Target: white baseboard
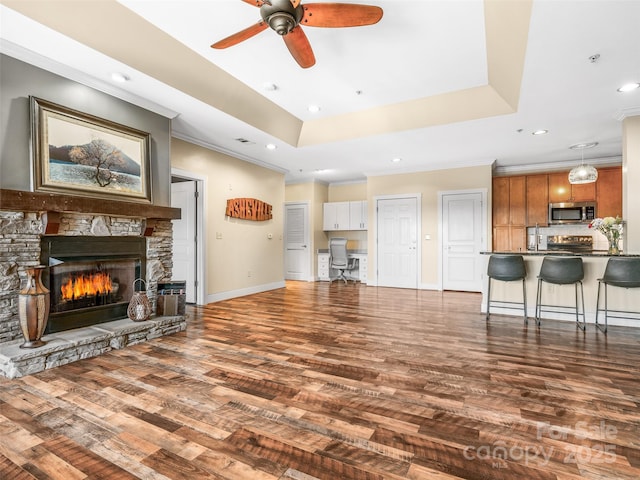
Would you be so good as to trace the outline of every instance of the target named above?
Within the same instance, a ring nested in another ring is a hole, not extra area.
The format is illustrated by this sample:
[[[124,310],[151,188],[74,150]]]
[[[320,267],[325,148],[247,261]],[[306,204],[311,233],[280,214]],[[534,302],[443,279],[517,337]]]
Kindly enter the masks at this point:
[[[285,280],[282,281],[249,287],[241,289],[228,291],[207,295],[207,303],[213,303],[224,300],[230,299],[277,289],[285,287]]]

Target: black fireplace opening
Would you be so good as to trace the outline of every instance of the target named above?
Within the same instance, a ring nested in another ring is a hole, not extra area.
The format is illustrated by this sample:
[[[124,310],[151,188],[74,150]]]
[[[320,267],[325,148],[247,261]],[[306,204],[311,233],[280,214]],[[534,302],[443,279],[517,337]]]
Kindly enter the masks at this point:
[[[87,237],[47,236],[42,239],[42,249],[41,262],[48,267],[48,275],[43,275],[43,280],[50,292],[50,314],[45,333],[52,333],[126,318],[128,305],[136,289],[144,289],[144,273],[146,269],[146,239],[139,237]]]

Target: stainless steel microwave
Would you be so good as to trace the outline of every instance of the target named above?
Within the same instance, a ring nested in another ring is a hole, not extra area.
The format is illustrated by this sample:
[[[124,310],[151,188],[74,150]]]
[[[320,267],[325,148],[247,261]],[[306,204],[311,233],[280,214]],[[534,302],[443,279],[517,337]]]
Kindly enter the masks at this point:
[[[596,206],[595,202],[575,202],[571,203],[549,203],[549,215],[548,220],[549,224],[565,224],[588,223],[596,217]]]

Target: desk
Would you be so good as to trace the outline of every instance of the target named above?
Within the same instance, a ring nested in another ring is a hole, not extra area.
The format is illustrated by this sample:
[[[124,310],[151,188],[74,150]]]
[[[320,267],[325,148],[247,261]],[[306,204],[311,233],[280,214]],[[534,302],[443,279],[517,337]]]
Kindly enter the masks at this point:
[[[367,278],[367,273],[368,269],[367,264],[367,252],[364,250],[348,250],[348,258],[350,259],[354,258],[358,259],[358,268],[346,273],[345,274],[349,280],[357,280],[366,284]],[[318,280],[323,281],[331,281],[329,280],[338,276],[338,271],[329,268],[330,256],[329,251],[325,249],[320,249],[317,253],[317,262],[318,260],[317,268]]]

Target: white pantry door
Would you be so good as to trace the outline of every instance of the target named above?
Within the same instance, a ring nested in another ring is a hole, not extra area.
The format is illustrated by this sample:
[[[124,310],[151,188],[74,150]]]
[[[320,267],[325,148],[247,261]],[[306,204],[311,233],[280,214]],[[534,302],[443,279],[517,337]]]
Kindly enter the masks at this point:
[[[443,194],[442,199],[442,237],[443,253],[442,257],[443,289],[448,290],[469,291],[478,292],[482,291],[482,268],[483,264],[480,252],[483,247],[483,235],[482,194],[478,192],[472,193],[463,193]]]
[[[405,198],[377,199],[377,211],[377,285],[381,286],[405,288],[418,288],[417,263],[417,198],[413,197]]]

